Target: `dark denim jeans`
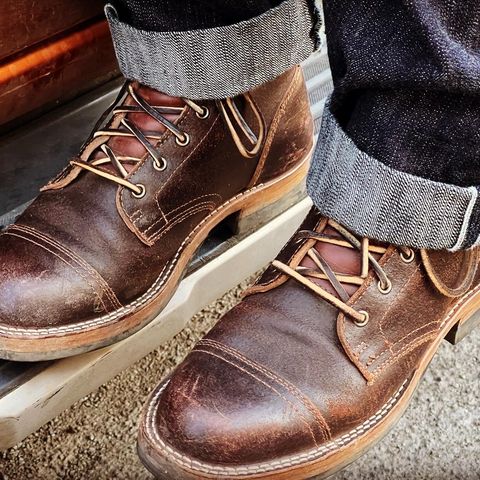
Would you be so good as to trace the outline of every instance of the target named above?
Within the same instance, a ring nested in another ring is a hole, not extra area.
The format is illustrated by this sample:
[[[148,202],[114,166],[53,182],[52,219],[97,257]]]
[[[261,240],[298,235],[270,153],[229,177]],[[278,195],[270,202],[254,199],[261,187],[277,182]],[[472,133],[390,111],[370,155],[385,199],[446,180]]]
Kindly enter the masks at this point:
[[[319,143],[308,181],[310,195],[319,209],[359,234],[399,244],[430,248],[466,248],[478,243],[480,235],[480,199],[477,188],[480,183],[480,75],[480,1],[472,0],[327,0],[324,6],[327,39],[335,89],[325,115]],[[115,7],[108,12],[121,65],[127,75],[172,93],[188,95],[199,90],[207,97],[231,96],[258,85],[305,58],[315,49],[318,13],[312,0],[265,0],[238,2],[231,0],[116,0]],[[165,79],[170,70],[156,71],[153,64],[164,51],[170,52],[160,60],[176,67],[197,62],[208,73],[192,75],[192,67],[172,86]],[[155,72],[154,80],[146,73],[149,62]],[[215,62],[208,63],[203,55],[206,51]],[[143,47],[145,56],[135,55]]]
[[[121,70],[127,78],[134,79],[172,95],[181,96],[199,100],[230,97],[243,93],[261,84],[272,80],[283,72],[307,58],[317,46],[316,26],[318,17],[311,0],[249,0],[240,2],[233,0],[150,0],[145,3],[140,0],[116,0],[115,5],[107,5],[106,9]],[[156,30],[145,30],[134,25],[147,26],[146,19],[150,13],[149,24],[155,23]],[[162,24],[169,24],[169,29],[158,29]],[[148,12],[148,4],[156,7]],[[210,3],[208,10],[202,7]],[[128,14],[121,15],[126,9]]]
[[[114,4],[123,20],[138,29],[153,31],[183,31],[231,25],[258,16],[279,5],[283,0],[115,0]]]
[[[480,31],[480,3],[476,0],[329,0],[324,3],[326,30],[335,89],[330,102],[331,119],[326,117],[322,134],[323,150],[318,152],[309,183],[309,191],[324,213],[338,219],[358,233],[394,242],[432,248],[464,248],[478,243],[480,231],[480,205],[478,191],[480,180]]]

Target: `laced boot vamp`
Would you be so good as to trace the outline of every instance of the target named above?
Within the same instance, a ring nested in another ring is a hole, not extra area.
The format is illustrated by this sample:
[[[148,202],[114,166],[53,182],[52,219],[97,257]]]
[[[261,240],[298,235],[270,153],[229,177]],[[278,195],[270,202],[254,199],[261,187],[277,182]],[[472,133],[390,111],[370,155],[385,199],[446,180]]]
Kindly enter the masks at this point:
[[[314,209],[297,233],[241,303],[225,316],[215,328],[199,343],[172,377],[158,388],[150,400],[141,425],[139,443],[141,456],[148,467],[157,474],[164,469],[176,478],[206,478],[215,473],[220,478],[283,478],[300,479],[333,471],[355,458],[393,426],[404,410],[439,343],[463,316],[459,314],[479,291],[478,251],[456,253],[416,251],[358,239],[335,222],[322,218]]]
[[[230,215],[262,208],[300,185],[306,173],[313,144],[313,126],[301,69],[296,67],[267,85],[234,99],[196,102],[187,99],[173,98],[128,81],[114,104],[99,122],[78,156],[71,161],[68,167],[42,189],[42,193],[17,221],[0,235],[0,250],[3,261],[0,272],[0,340],[0,353],[5,359],[38,360],[71,355],[109,344],[133,333],[155,317],[172,296],[192,257],[211,229]],[[283,148],[284,156],[276,155]]]

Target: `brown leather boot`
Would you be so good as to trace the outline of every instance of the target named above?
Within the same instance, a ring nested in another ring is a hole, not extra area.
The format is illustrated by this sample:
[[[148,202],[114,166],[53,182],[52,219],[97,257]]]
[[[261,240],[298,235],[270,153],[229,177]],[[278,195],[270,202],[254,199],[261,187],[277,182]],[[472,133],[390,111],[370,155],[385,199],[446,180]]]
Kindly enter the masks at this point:
[[[168,96],[128,81],[116,103],[100,121],[91,137],[71,164],[44,188],[41,194],[19,219],[0,236],[0,358],[29,361],[52,359],[84,352],[113,343],[135,332],[155,317],[171,298],[190,260],[211,229],[237,211],[239,218],[276,200],[301,184],[306,174],[313,144],[313,125],[301,67],[295,67],[273,81],[235,99],[198,102]]]
[[[417,251],[360,240],[336,223],[323,218],[313,208],[301,228],[242,302],[228,314],[195,348],[169,380],[158,387],[148,402],[140,427],[139,452],[146,466],[161,479],[277,479],[294,480],[326,477],[354,460],[383,436],[401,416],[442,339],[457,341],[478,323],[480,300],[479,249],[456,253]]]

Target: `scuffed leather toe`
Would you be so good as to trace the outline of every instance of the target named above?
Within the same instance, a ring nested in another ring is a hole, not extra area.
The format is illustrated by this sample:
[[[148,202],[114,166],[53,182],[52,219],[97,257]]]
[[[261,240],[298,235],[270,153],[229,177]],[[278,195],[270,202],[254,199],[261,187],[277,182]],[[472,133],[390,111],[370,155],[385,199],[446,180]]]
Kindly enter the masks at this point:
[[[158,389],[151,399],[140,430],[139,451],[144,462],[159,478],[182,480],[304,480],[308,478],[326,478],[356,459],[391,430],[404,412],[434,353],[448,332],[458,332],[459,325],[476,324],[480,298],[479,250],[463,252],[419,252],[376,244],[367,239],[361,242],[335,222],[323,218],[313,208],[299,231],[238,305],[229,312],[194,349],[168,383]],[[363,279],[364,258],[374,265]],[[362,322],[354,321],[362,313]],[[381,282],[388,278],[388,288]]]
[[[109,295],[106,287],[99,276],[87,264],[76,258],[60,245],[51,244],[42,236],[35,236],[29,231],[18,226],[13,226],[0,235],[0,249],[2,261],[0,265],[0,324],[4,334],[11,330],[13,335],[17,329],[42,329],[64,325],[91,318],[99,314],[118,308],[115,299]]]
[[[212,464],[233,465],[263,462],[317,446],[329,438],[327,430],[314,406],[291,385],[268,370],[203,343],[195,349],[159,395],[147,426],[154,439],[195,460]]]

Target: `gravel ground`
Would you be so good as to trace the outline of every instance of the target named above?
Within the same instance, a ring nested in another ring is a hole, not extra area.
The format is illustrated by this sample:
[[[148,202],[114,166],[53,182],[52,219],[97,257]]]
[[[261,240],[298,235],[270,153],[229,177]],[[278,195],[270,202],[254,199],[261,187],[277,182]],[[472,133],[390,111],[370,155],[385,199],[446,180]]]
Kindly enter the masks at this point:
[[[153,387],[181,361],[198,339],[206,333],[223,314],[237,302],[244,284],[226,295],[193,318],[189,327],[167,344],[154,352],[75,405],[16,447],[0,455],[0,470],[5,480],[50,479],[100,480],[107,479],[152,479],[143,468],[136,456],[135,445],[137,420],[146,397]],[[395,479],[416,480],[480,480],[480,351],[480,331],[476,331],[455,348],[444,342],[426,375],[407,413],[385,440],[348,468],[335,476],[335,480],[391,480]]]

